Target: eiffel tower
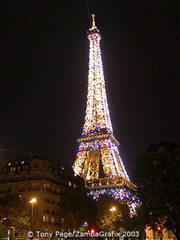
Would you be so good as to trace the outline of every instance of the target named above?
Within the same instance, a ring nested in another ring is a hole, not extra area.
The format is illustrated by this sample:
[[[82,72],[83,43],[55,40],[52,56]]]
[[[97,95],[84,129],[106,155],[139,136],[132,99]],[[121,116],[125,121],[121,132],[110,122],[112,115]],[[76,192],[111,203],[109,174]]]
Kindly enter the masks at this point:
[[[113,195],[117,198],[123,199],[128,197],[130,189],[136,189],[136,187],[130,180],[123,165],[118,149],[119,143],[115,138],[113,132],[107,100],[106,91],[100,45],[101,35],[95,23],[95,15],[92,13],[92,27],[88,29],[87,35],[90,44],[89,47],[89,60],[88,83],[88,88],[86,108],[85,119],[82,136],[77,140],[79,144],[79,149],[73,168],[74,174],[84,178],[86,186],[89,188],[90,192],[95,198],[104,193]]]

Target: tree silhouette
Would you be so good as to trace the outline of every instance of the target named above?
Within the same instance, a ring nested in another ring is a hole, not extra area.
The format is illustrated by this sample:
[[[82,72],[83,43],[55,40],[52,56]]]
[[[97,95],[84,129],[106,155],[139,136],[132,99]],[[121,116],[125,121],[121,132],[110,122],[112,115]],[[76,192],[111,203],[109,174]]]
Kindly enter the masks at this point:
[[[167,143],[162,143],[151,145],[147,151],[139,157],[136,161],[135,177],[138,187],[139,197],[142,202],[142,206],[140,208],[138,213],[139,217],[139,222],[142,227],[148,225],[154,228],[159,224],[162,224],[163,227],[169,230],[172,230],[176,237],[180,239],[180,177],[180,148],[177,144],[169,142],[165,142]]]

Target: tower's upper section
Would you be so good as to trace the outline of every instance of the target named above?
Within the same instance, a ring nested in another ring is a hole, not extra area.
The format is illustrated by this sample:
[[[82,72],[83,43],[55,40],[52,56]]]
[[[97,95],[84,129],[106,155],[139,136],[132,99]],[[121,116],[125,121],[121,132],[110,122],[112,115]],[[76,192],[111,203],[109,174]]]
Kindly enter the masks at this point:
[[[105,84],[104,77],[102,59],[101,55],[100,42],[101,36],[99,31],[95,23],[95,16],[96,15],[92,14],[92,26],[88,32],[88,38],[90,42],[89,47],[89,60],[88,83],[88,90],[86,108],[85,121],[83,129],[83,135],[90,135],[102,132],[107,132],[112,134],[113,132],[107,100]]]

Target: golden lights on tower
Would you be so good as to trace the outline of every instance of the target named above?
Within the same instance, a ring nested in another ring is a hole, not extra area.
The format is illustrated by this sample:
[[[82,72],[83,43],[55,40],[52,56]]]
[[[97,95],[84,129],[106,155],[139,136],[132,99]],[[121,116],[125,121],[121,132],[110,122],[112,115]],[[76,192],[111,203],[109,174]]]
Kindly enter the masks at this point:
[[[92,14],[92,27],[88,30],[89,48],[89,59],[88,82],[88,89],[86,107],[85,120],[83,128],[82,136],[78,140],[79,144],[79,149],[74,166],[74,171],[75,175],[79,175],[86,180],[95,179],[99,179],[99,165],[101,161],[103,167],[103,171],[106,177],[123,177],[129,180],[129,178],[126,172],[119,154],[118,147],[119,143],[115,138],[113,134],[113,130],[108,106],[102,61],[100,45],[101,36],[95,22],[95,16],[96,15]]]

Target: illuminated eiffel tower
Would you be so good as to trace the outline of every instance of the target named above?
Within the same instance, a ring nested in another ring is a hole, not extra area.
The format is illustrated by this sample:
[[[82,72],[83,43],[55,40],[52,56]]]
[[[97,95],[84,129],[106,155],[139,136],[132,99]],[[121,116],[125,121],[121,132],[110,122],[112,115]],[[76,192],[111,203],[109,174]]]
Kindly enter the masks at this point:
[[[113,132],[107,100],[101,53],[100,45],[101,35],[95,23],[95,15],[92,13],[92,27],[87,31],[90,44],[89,51],[89,61],[88,84],[88,89],[86,109],[85,120],[82,136],[77,140],[80,144],[76,159],[73,166],[74,174],[84,178],[86,186],[90,189],[90,194],[97,198],[102,193],[112,194],[117,198],[123,199],[128,197],[129,193],[129,189],[135,189],[136,187],[129,179],[122,162],[118,149],[119,143],[115,138]]]

